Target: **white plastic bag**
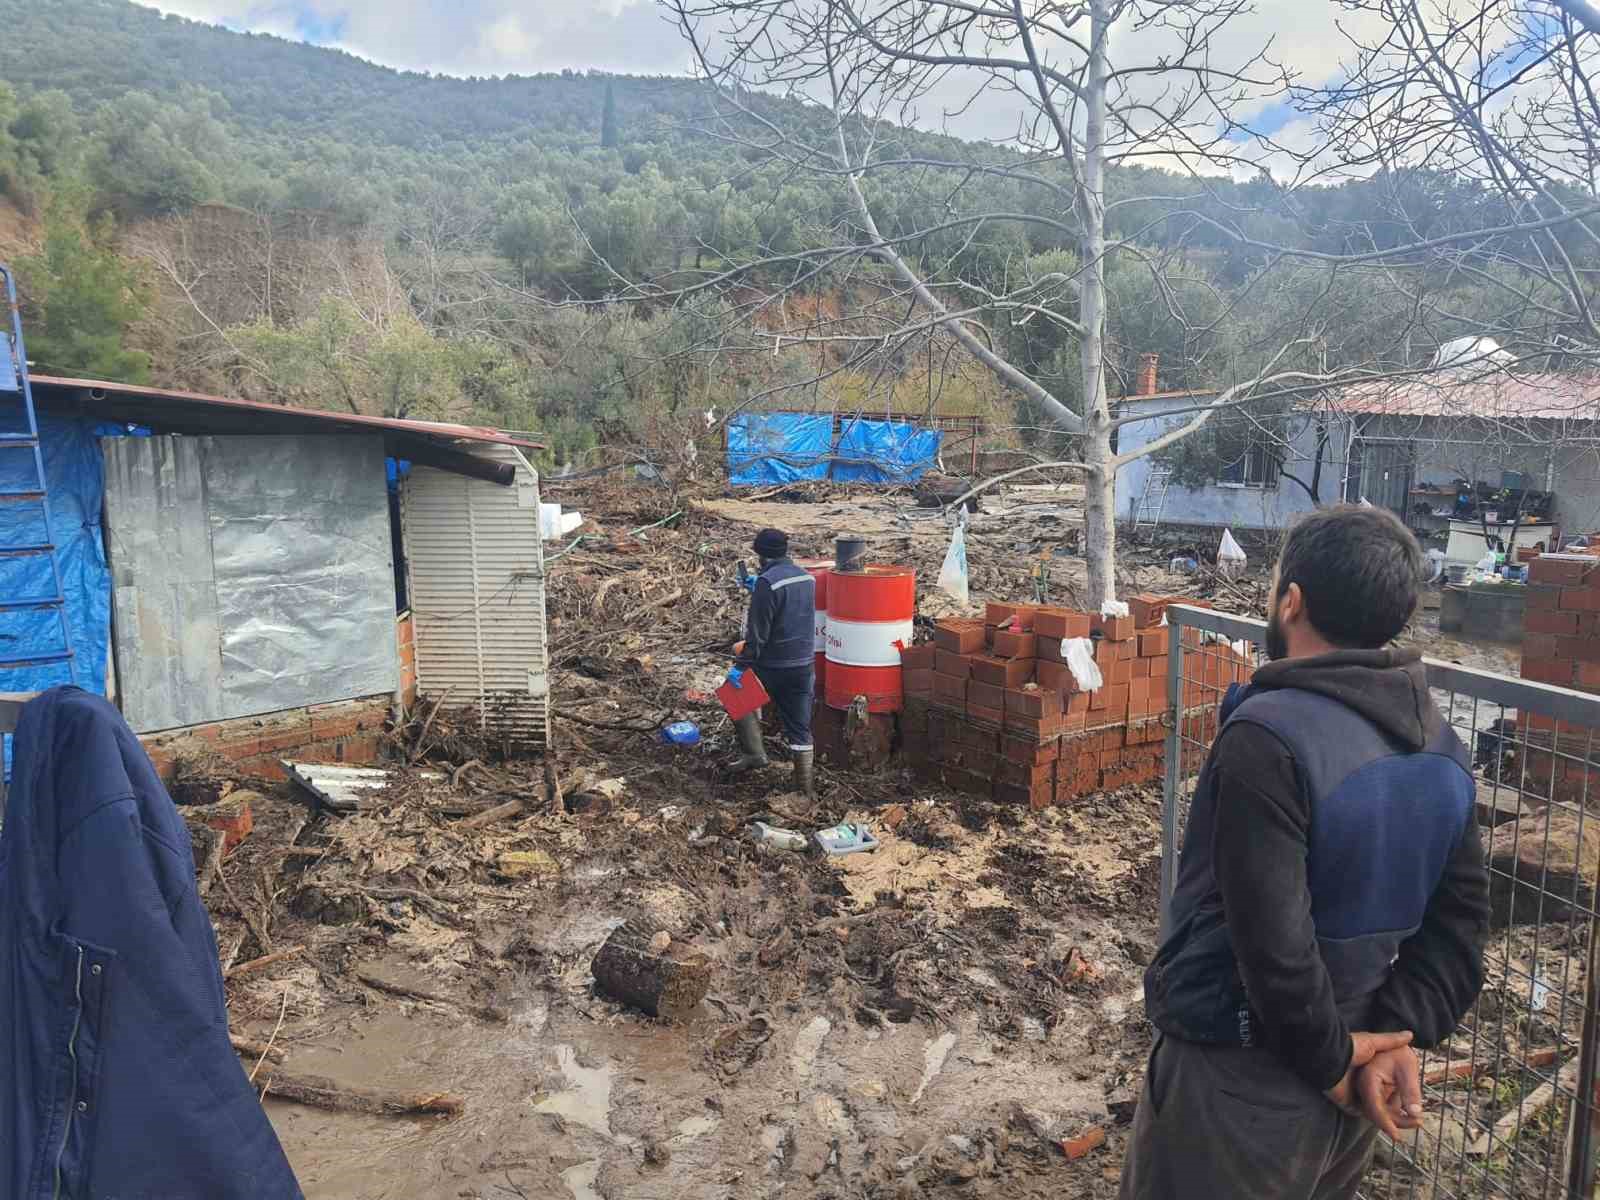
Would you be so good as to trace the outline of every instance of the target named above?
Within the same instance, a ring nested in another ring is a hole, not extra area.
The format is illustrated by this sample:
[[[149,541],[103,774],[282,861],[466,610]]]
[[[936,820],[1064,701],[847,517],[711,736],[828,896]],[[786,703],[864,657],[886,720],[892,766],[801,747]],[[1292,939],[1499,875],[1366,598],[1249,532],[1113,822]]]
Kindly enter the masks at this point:
[[[1232,580],[1237,579],[1243,575],[1247,565],[1247,557],[1229,530],[1225,530],[1219,546],[1218,557],[1218,572],[1225,579]]]
[[[1431,585],[1436,583],[1444,576],[1446,568],[1446,559],[1445,552],[1435,548],[1427,550],[1426,555],[1429,565],[1429,574],[1426,582]]]
[[[1130,615],[1129,605],[1125,602],[1112,600],[1106,602],[1102,605],[1101,616],[1107,620],[1126,617]]]
[[[1066,640],[1061,647],[1069,668],[1079,689],[1083,691],[1097,691],[1104,685],[1104,680],[1094,658],[1094,650],[1093,643],[1089,638]]]
[[[948,551],[938,579],[938,587],[949,595],[959,604],[964,606],[970,603],[968,562],[965,541],[965,513],[958,518]]]

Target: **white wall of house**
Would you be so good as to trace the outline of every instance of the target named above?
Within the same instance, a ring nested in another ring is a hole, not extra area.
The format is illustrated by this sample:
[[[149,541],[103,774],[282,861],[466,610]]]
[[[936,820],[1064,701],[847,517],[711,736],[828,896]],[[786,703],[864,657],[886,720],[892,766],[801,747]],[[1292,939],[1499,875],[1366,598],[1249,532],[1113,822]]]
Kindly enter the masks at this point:
[[[1194,489],[1170,487],[1161,523],[1184,525],[1224,525],[1241,529],[1281,529],[1299,515],[1316,507],[1306,488],[1282,475],[1268,487],[1220,482]],[[1120,401],[1122,414],[1141,413],[1152,418],[1125,426],[1119,432],[1119,453],[1135,450],[1194,417],[1191,410],[1196,398],[1182,396]],[[1348,423],[1335,419],[1324,454],[1319,496],[1323,504],[1336,503],[1343,497],[1349,439]],[[1161,467],[1154,459],[1145,456],[1121,468],[1116,481],[1116,510],[1119,520],[1132,522],[1152,471]],[[1314,421],[1300,420],[1290,439],[1292,449],[1283,470],[1310,485],[1318,436]]]

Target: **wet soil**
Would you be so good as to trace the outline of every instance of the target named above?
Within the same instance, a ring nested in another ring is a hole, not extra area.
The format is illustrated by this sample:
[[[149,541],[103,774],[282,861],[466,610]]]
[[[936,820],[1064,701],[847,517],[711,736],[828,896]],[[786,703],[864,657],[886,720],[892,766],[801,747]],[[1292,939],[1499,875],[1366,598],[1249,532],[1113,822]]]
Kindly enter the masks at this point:
[[[489,992],[513,1014],[504,1026],[475,1021],[447,1008],[369,995],[367,1007],[310,1004],[278,1034],[295,1071],[327,1075],[347,1084],[459,1092],[467,1113],[454,1121],[400,1121],[322,1113],[267,1101],[289,1155],[314,1200],[443,1200],[456,1197],[883,1196],[1110,1196],[1148,1034],[1140,1015],[1139,974],[1153,947],[1158,809],[1153,795],[1134,792],[1027,819],[917,795],[900,776],[882,775],[875,787],[910,810],[877,854],[832,862],[760,848],[744,838],[740,817],[771,806],[755,781],[730,805],[645,806],[578,823],[589,851],[565,854],[558,880],[526,885],[508,906],[477,918],[471,953],[410,928],[427,917],[389,914],[398,928],[349,942],[348,931],[328,949],[390,978],[442,980],[461,994]],[[595,995],[586,964],[613,925],[641,911],[717,960],[717,983],[694,1021],[667,1027]],[[266,1038],[290,975],[241,986],[235,1012],[260,1011],[248,1032]],[[1109,1148],[1069,1164],[1054,1143],[1098,1124],[1113,1132]],[[562,838],[535,817],[518,834],[558,847]],[[405,836],[395,835],[390,849],[405,859]]]
[[[544,812],[541,763],[508,758],[447,715],[430,725],[413,713],[396,749],[444,778],[405,770],[358,815],[307,817],[302,801],[285,792],[257,812],[257,831],[225,867],[237,894],[278,946],[305,945],[302,957],[229,984],[235,1029],[288,1051],[288,1069],[357,1085],[460,1093],[467,1107],[456,1120],[394,1120],[323,1112],[265,1101],[311,1200],[652,1200],[669,1197],[1112,1198],[1149,1040],[1139,985],[1157,935],[1160,805],[1156,789],[1099,796],[1036,815],[929,790],[902,773],[822,770],[818,805],[785,794],[787,767],[730,783],[719,770],[731,733],[708,693],[725,669],[744,603],[732,574],[755,526],[790,528],[798,554],[825,554],[835,533],[860,533],[931,581],[950,537],[946,522],[895,497],[705,502],[663,528],[641,529],[668,514],[634,494],[558,498],[600,518],[551,570],[549,597],[558,769],[608,784],[604,799],[565,816]],[[1079,522],[1082,489],[1014,489],[971,524],[972,600],[1031,598],[1039,563],[1047,564],[1051,600],[1071,604],[1082,573],[1070,550]],[[715,960],[713,989],[693,1021],[667,1026],[595,994],[588,963],[611,929],[641,918]],[[883,840],[877,853],[838,861],[761,848],[747,837],[754,818],[807,829],[860,818]],[[1211,596],[1215,583],[1168,575],[1155,551],[1127,556],[1122,589]],[[484,1022],[451,1003],[409,1002],[359,983],[363,971],[511,1013],[507,1023]],[[232,905],[212,895],[224,941],[244,960],[263,951]],[[528,810],[484,830],[462,830],[462,816],[522,796]],[[654,735],[661,722],[686,718],[700,724],[702,745],[674,750]],[[1057,1144],[1098,1124],[1109,1134],[1106,1147],[1069,1162]],[[1247,612],[1264,592],[1255,578],[1214,597],[1219,607]],[[1427,652],[1485,667],[1504,663],[1430,636]],[[952,600],[924,587],[922,617],[955,611]],[[324,853],[284,860],[283,837]]]

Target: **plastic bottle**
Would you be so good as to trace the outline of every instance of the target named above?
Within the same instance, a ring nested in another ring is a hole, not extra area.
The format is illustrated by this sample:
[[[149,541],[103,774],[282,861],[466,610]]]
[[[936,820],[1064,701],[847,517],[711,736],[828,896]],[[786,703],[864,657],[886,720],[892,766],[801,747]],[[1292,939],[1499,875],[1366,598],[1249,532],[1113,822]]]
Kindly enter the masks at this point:
[[[806,834],[797,831],[768,825],[757,820],[754,824],[752,837],[757,843],[780,849],[794,851],[805,851],[809,844]]]

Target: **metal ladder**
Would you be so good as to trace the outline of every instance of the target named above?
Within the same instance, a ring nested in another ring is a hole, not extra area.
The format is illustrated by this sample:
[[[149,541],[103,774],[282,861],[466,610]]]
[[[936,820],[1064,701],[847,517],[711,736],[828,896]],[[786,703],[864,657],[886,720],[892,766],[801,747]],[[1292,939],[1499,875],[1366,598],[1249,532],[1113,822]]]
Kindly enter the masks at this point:
[[[1155,468],[1150,470],[1135,518],[1135,532],[1157,529],[1161,521],[1172,477],[1172,470]]]
[[[0,348],[0,417],[10,418],[20,409],[22,420],[19,426],[11,420],[0,426],[0,462],[9,467],[14,455],[28,454],[32,478],[24,478],[21,489],[0,490],[0,503],[13,511],[36,511],[35,522],[16,522],[42,534],[42,540],[19,543],[0,542],[0,561],[49,557],[53,589],[49,595],[19,596],[0,593],[0,613],[54,612],[60,635],[57,647],[26,647],[18,654],[0,640],[0,684],[11,671],[64,663],[73,683],[77,682],[65,594],[53,531],[48,490],[36,412],[32,397],[15,283],[10,269],[0,264],[0,276],[4,277],[10,324]]]

